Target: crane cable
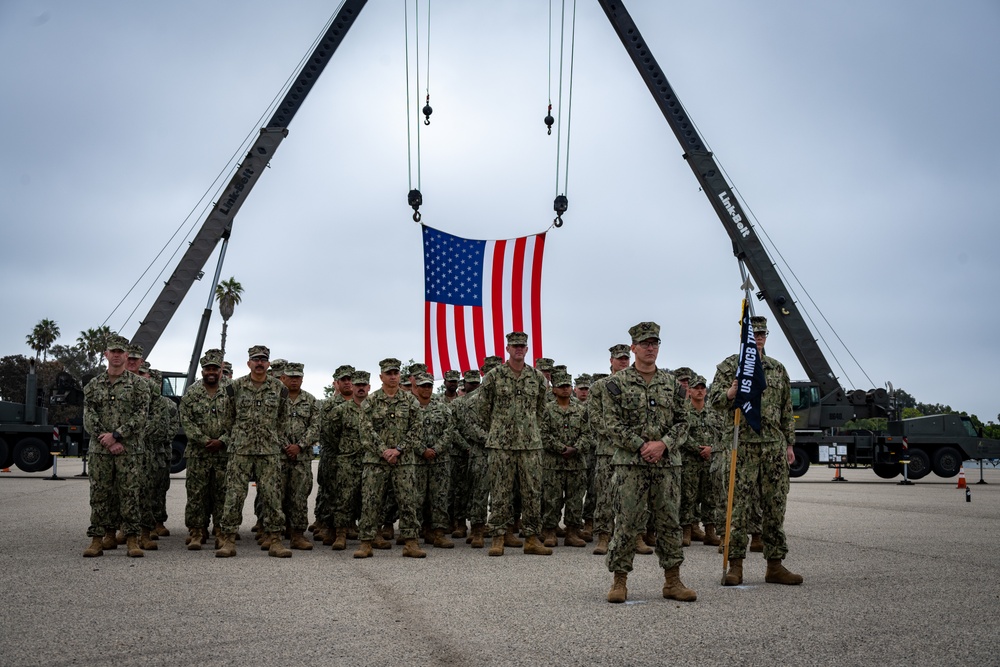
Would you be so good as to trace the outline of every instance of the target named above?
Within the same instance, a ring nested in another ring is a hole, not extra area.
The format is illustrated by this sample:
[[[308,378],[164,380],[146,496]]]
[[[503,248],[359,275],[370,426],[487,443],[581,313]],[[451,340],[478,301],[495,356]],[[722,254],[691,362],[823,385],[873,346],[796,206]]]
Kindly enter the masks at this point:
[[[409,191],[407,197],[408,204],[414,211],[412,219],[419,224],[422,216],[418,209],[422,205],[421,180],[421,126],[418,113],[416,124],[416,188],[413,184],[413,169],[411,115],[409,48],[409,23],[408,0],[404,0],[405,63],[406,73],[406,112],[407,134],[407,152]],[[419,96],[420,81],[419,0],[414,0],[415,88]],[[427,55],[426,100],[425,106],[420,110],[425,116],[423,124],[429,125],[431,112],[429,87],[430,33],[430,0],[427,0],[427,34],[426,41]]]
[[[562,0],[560,45],[557,144],[556,171],[556,195],[553,205],[556,217],[552,224],[557,228],[563,225],[562,215],[568,208],[568,200],[565,194],[568,190],[569,155],[572,102],[573,76],[575,57],[576,0],[573,0],[573,9],[571,23],[569,78],[567,97],[567,125],[565,148],[566,155],[565,162],[565,168],[562,174],[562,189],[560,193],[560,160],[563,147],[562,139],[563,79],[565,69],[563,61],[565,54],[565,20],[566,0]]]

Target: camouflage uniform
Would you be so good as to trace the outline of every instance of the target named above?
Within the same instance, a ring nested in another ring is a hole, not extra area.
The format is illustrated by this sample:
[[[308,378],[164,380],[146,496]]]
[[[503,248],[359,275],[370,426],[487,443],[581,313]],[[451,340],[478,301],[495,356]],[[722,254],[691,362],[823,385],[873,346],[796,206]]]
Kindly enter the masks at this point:
[[[399,509],[400,534],[403,539],[416,539],[419,532],[419,503],[414,477],[417,451],[421,450],[422,426],[418,413],[419,405],[412,395],[401,390],[391,397],[381,388],[369,395],[363,406],[376,435],[373,445],[366,448],[363,454],[362,501],[362,514],[358,537],[363,541],[372,541],[383,517],[386,492],[393,490]],[[400,451],[399,459],[393,466],[381,457],[382,452],[393,447]],[[394,369],[399,369],[398,360],[384,360],[381,364],[383,373],[388,369],[386,362],[395,362]]]
[[[681,450],[687,437],[687,406],[674,375],[658,368],[648,384],[633,365],[609,378],[605,386],[607,390],[604,411],[606,433],[615,448],[612,458],[617,499],[615,530],[606,559],[608,569],[612,572],[631,572],[636,544],[636,536],[646,528],[648,507],[656,532],[655,550],[662,568],[667,571],[678,566],[684,561],[679,520],[681,457]],[[640,449],[649,441],[662,441],[667,447],[661,459],[655,463],[649,463],[640,456]],[[660,328],[650,323],[634,326],[633,341],[639,342],[644,334],[638,327],[653,325],[657,336]]]
[[[170,466],[172,458],[172,444],[179,427],[178,407],[173,400],[160,394],[162,387],[162,375],[157,371],[150,371],[155,395],[154,412],[147,440],[152,466],[150,499],[152,516],[155,525],[161,526],[167,521],[166,497],[170,484]]]
[[[788,552],[787,541],[783,528],[789,485],[789,467],[786,447],[794,444],[795,430],[791,402],[790,381],[786,370],[780,362],[761,353],[760,357],[765,373],[767,386],[761,397],[761,434],[755,433],[743,419],[740,426],[735,489],[729,555],[730,560],[745,558],[748,536],[753,527],[753,507],[759,502],[763,514],[762,535],[765,559],[784,559]],[[718,365],[708,402],[724,414],[733,415],[734,409],[726,394],[736,376],[738,355],[732,355]],[[732,434],[732,419],[728,427],[730,442]]]
[[[301,390],[295,399],[289,397],[287,443],[291,445],[299,445],[300,451],[293,460],[286,452],[282,459],[282,477],[283,497],[282,508],[288,525],[292,531],[304,532],[308,526],[308,499],[312,490],[313,480],[312,466],[313,454],[313,446],[319,441],[320,431],[320,417],[315,396],[305,390]],[[284,374],[290,376],[297,372],[301,377],[302,364],[290,362],[285,365]]]
[[[422,440],[420,445],[415,448],[416,464],[415,473],[415,485],[420,502],[421,514],[424,519],[423,524],[428,525],[435,530],[449,529],[449,494],[451,478],[450,457],[452,452],[459,448],[456,444],[460,437],[455,429],[455,418],[452,410],[444,400],[438,397],[432,397],[430,403],[419,407],[419,418],[422,422]],[[423,453],[428,449],[432,449],[437,455],[431,460],[424,459]],[[433,379],[427,374],[421,374],[416,380],[418,384],[428,379],[433,384]]]
[[[321,452],[332,461],[333,479],[327,508],[324,514],[318,515],[318,519],[333,528],[346,528],[351,525],[361,501],[362,477],[363,473],[362,460],[364,452],[375,447],[373,429],[364,408],[353,401],[344,400],[335,405],[327,405],[322,417],[321,436]]]
[[[87,535],[91,537],[101,537],[108,531],[114,530],[120,522],[126,535],[139,535],[141,528],[142,490],[145,482],[143,441],[150,399],[150,384],[132,372],[125,371],[117,378],[112,378],[105,372],[91,380],[84,389],[84,428],[93,438],[88,453],[91,517]],[[125,450],[121,455],[113,455],[97,441],[98,434],[116,433]],[[109,346],[123,344],[109,338]]]
[[[519,375],[515,375],[509,364],[505,363],[486,374],[478,391],[482,423],[489,425],[486,447],[488,454],[488,468],[491,481],[489,534],[495,537],[503,535],[514,518],[515,480],[519,483],[523,509],[522,530],[525,537],[537,536],[541,529],[542,448],[540,426],[548,399],[545,379],[541,372],[526,364]],[[508,345],[512,340],[508,334]]]
[[[698,523],[715,524],[715,513],[718,503],[716,486],[713,481],[712,468],[717,451],[721,449],[722,415],[707,404],[699,411],[689,404],[689,413],[688,417],[689,435],[683,451],[684,461],[682,498],[680,523],[684,526]],[[701,446],[711,446],[713,454],[710,459],[701,458],[700,451]]]
[[[556,400],[547,404],[541,427],[542,442],[545,448],[543,456],[543,474],[542,528],[548,530],[557,528],[565,507],[564,521],[567,529],[580,529],[583,524],[583,503],[586,490],[586,454],[591,449],[587,411],[583,403],[571,401],[566,408],[561,407]],[[569,385],[569,376],[553,372],[553,385],[558,387],[562,381]],[[569,459],[563,456],[564,447],[571,447],[577,450]]]
[[[335,466],[336,462],[335,456],[326,456],[321,444],[316,480],[317,486],[316,502],[314,511],[317,524],[324,524],[324,517],[331,516],[331,495],[336,474]],[[347,400],[340,392],[335,390],[331,396],[323,401],[320,410],[320,419],[322,423],[328,411]],[[340,365],[334,373],[333,379],[337,381],[350,378],[355,371],[354,367],[349,365]]]
[[[457,428],[462,441],[468,445],[467,490],[465,515],[473,526],[485,526],[487,519],[487,511],[490,488],[485,445],[487,437],[487,432],[483,425],[478,407],[480,394],[477,389],[460,397],[451,403],[456,419]],[[465,381],[467,385],[474,381],[478,383],[480,378],[478,371],[467,371]]]
[[[206,530],[211,517],[216,528],[221,525],[221,516],[226,495],[225,479],[228,453],[225,447],[213,453],[205,448],[209,440],[224,440],[232,425],[232,412],[231,399],[221,380],[214,394],[210,394],[203,382],[196,383],[187,389],[180,403],[180,421],[187,438],[185,453],[187,463],[185,484],[187,500],[185,510],[185,525],[190,530]],[[221,359],[206,356],[201,359],[203,368],[207,363],[221,363]]]
[[[607,401],[605,385],[609,378],[602,378],[591,385],[589,397],[587,402],[588,420],[593,447],[594,471],[593,483],[587,495],[594,497],[594,533],[604,533],[609,535],[613,533],[614,521],[614,488],[612,484],[613,469],[611,461],[614,450],[604,427],[604,407]]]
[[[289,403],[287,390],[280,381],[268,376],[258,388],[249,374],[234,380],[225,387],[230,399],[232,426],[230,433],[223,438],[229,453],[226,478],[226,495],[221,528],[223,533],[231,535],[237,532],[243,520],[243,508],[248,491],[248,483],[255,478],[257,482],[257,493],[261,500],[263,513],[262,527],[266,533],[280,533],[285,528],[285,518],[282,509],[281,465],[282,447],[287,441]]]

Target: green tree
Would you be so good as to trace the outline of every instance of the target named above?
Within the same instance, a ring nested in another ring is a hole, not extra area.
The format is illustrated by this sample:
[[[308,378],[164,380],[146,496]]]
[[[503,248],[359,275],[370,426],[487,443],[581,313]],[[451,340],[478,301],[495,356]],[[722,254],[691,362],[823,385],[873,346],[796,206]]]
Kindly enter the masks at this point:
[[[59,345],[54,345],[51,351],[54,361],[61,365],[61,370],[67,372],[77,380],[88,374],[94,374],[95,366],[84,347],[80,345],[71,346]]]
[[[23,403],[25,399],[26,379],[29,370],[30,362],[29,358],[23,355],[8,355],[0,359],[0,400]]]
[[[100,366],[106,346],[106,342],[111,333],[110,327],[103,325],[96,328],[91,328],[81,332],[77,339],[77,343],[87,356],[90,369]]]
[[[36,361],[41,354],[43,362],[47,360],[47,354],[61,334],[58,324],[54,321],[49,319],[42,319],[33,329],[31,333],[26,337],[26,341],[30,348],[36,352]]]
[[[216,299],[219,304],[219,309],[220,313],[223,318],[223,324],[221,338],[221,348],[224,357],[225,351],[227,334],[228,322],[234,313],[235,306],[241,302],[244,289],[240,283],[236,281],[234,277],[230,277],[228,280],[224,280],[216,286]]]

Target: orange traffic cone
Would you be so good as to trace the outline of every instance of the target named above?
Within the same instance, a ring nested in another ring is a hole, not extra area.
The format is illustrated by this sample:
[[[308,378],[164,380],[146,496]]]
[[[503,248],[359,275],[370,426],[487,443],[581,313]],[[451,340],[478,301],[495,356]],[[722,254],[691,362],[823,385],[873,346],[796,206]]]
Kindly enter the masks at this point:
[[[1,470],[0,471],[1,472],[6,473],[10,473],[11,471],[12,470],[8,467],[6,467]]]
[[[964,466],[960,468],[959,477],[956,489],[963,489],[967,488],[966,479],[964,471]]]

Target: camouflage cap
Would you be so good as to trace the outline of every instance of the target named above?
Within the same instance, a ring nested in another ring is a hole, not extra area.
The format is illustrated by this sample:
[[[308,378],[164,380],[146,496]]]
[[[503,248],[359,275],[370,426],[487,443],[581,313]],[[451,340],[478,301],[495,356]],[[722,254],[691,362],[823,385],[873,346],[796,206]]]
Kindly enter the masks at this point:
[[[553,372],[568,372],[567,366],[564,364],[560,364],[558,365],[554,365],[552,368]]]
[[[596,383],[599,380],[603,379],[611,375],[607,373],[600,372],[592,374],[591,379],[592,383]]]
[[[536,358],[535,361],[535,368],[541,371],[553,371],[554,362],[551,358]]]
[[[576,388],[590,388],[592,381],[591,376],[587,374],[582,374],[576,378],[575,383]]]
[[[419,386],[433,385],[434,379],[431,375],[425,372],[417,374],[414,378],[414,385]]]
[[[674,368],[673,373],[678,380],[688,379],[689,380],[696,375],[692,369],[688,367],[679,367],[675,369]]]
[[[109,351],[112,350],[119,350],[126,351],[130,345],[128,339],[116,333],[112,333],[107,338],[105,344],[105,349]]]
[[[481,376],[479,371],[475,369],[470,369],[463,374],[463,382],[466,384],[477,384],[481,383]]]
[[[231,373],[233,369],[232,363],[224,360],[223,365],[223,369]]]
[[[287,362],[283,368],[283,375],[290,377],[304,377],[304,364],[296,362]]]
[[[695,374],[689,381],[689,387],[693,388],[699,386],[699,385],[707,387],[707,382],[706,378],[700,375]]]
[[[356,369],[350,365],[346,364],[338,367],[333,374],[333,378],[337,380],[352,379],[354,373]]]
[[[379,362],[380,370],[383,373],[393,370],[400,371],[402,364],[398,359],[392,358],[385,358]]]
[[[631,353],[630,346],[626,344],[616,344],[609,348],[611,358],[615,358],[630,357]]]
[[[126,347],[128,358],[144,358],[144,350],[143,346],[136,344],[130,344]]]
[[[150,370],[150,366],[149,362],[145,361],[139,366],[138,372],[142,374],[149,374]]]
[[[508,345],[526,346],[528,342],[528,334],[524,332],[514,331],[506,334],[506,341]]]
[[[444,380],[447,382],[454,381],[458,381],[462,379],[462,375],[459,371],[455,370],[449,370],[444,373]]]
[[[151,379],[158,384],[162,385],[163,376],[161,371],[157,369],[149,369],[148,371]]]
[[[660,326],[654,322],[642,322],[635,325],[628,330],[633,344],[653,338],[659,338],[660,330]]]
[[[248,349],[248,358],[253,358],[259,356],[263,356],[266,358],[270,358],[270,352],[269,348],[263,345],[254,345]]]
[[[351,375],[351,380],[353,384],[358,385],[366,385],[370,383],[370,374],[368,371],[360,370],[354,370]]]
[[[564,371],[553,371],[552,376],[552,383],[553,387],[570,386],[572,385],[572,379],[570,375]]]
[[[493,355],[485,358],[482,364],[481,370],[481,374],[484,375],[494,368],[503,364],[503,360],[499,356]]]
[[[412,386],[411,377],[408,373],[401,373],[400,386],[410,387]]]
[[[417,362],[412,364],[408,368],[408,375],[416,375],[427,372],[427,368],[426,364]]]
[[[751,319],[751,325],[755,334],[761,333],[767,336],[768,332],[768,327],[767,318],[764,316],[753,316]]]
[[[210,349],[200,358],[200,366],[203,368],[209,366],[216,366],[221,368],[223,364],[223,360],[221,350],[215,349]]]

